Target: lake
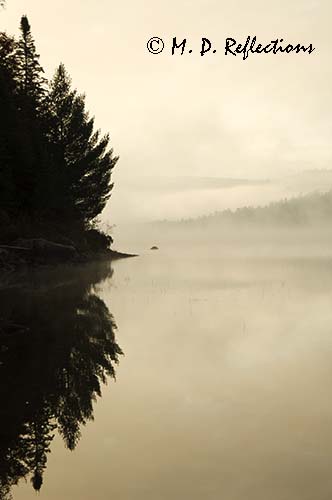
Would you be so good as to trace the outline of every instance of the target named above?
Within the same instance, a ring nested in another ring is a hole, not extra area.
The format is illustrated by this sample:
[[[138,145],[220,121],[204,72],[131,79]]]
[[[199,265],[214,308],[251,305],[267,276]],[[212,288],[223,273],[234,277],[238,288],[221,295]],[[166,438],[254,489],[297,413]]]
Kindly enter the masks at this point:
[[[32,273],[18,279],[0,291],[0,309],[2,344],[0,369],[2,402],[0,477],[3,497],[24,500],[36,499],[31,477],[41,500],[190,500],[329,500],[332,496],[331,458],[332,454],[332,260],[329,256],[230,256],[194,250],[179,253],[169,250],[144,251],[140,257],[102,264]]]

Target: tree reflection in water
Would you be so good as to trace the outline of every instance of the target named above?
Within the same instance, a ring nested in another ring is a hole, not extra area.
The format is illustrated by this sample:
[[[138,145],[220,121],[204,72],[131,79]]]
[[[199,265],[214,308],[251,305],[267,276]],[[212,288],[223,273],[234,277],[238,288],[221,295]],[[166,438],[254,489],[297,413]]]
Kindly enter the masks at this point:
[[[102,281],[111,277],[112,271],[109,264],[102,263],[78,268],[33,274],[25,283],[0,290],[0,426],[0,499],[11,499],[10,490],[21,478],[30,476],[33,487],[37,490],[41,488],[51,442],[57,429],[67,448],[73,450],[79,441],[82,425],[93,418],[93,402],[101,393],[101,384],[115,377],[114,366],[122,352],[115,339],[116,325],[104,302],[97,295],[95,286]]]

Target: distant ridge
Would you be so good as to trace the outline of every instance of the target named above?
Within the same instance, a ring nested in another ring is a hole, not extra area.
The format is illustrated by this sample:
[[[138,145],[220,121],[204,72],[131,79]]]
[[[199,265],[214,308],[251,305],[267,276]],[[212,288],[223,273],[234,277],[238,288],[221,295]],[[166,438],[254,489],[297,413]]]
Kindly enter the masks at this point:
[[[195,226],[218,225],[234,226],[239,225],[281,225],[302,226],[314,224],[332,224],[332,190],[325,193],[315,192],[300,196],[273,202],[265,206],[248,206],[239,208],[235,210],[226,210],[220,211],[194,218],[190,218],[174,221],[163,220],[158,222],[165,225],[195,227]]]

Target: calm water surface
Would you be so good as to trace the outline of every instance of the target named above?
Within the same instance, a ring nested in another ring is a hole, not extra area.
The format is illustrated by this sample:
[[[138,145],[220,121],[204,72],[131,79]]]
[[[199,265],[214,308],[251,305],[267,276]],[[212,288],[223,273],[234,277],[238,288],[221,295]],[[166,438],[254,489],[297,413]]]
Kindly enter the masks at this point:
[[[160,252],[146,252],[139,258],[114,262],[112,271],[102,266],[92,266],[33,277],[24,285],[1,291],[1,312],[5,322],[6,350],[2,352],[2,406],[1,413],[3,451],[1,460],[3,487],[20,477],[20,464],[29,468],[30,474],[11,489],[14,500],[28,500],[37,498],[30,480],[42,481],[40,500],[190,500],[327,500],[332,498],[332,258],[244,258],[208,257],[198,253],[178,255]]]

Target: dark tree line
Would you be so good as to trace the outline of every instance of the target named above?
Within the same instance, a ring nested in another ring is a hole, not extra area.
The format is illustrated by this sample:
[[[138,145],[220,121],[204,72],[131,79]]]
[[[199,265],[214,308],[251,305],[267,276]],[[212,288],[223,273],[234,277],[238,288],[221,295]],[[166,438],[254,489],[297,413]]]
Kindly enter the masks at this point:
[[[79,93],[72,87],[71,80],[63,64],[59,65],[52,80],[48,83],[41,65],[27,16],[23,16],[20,25],[20,36],[18,40],[1,31],[0,36],[0,227],[3,234],[14,221],[21,221],[7,238],[12,237],[28,226],[35,228],[45,224],[59,228],[75,228],[82,231],[91,225],[104,208],[112,190],[111,173],[118,159],[109,146],[109,135],[101,136],[100,132],[95,130],[94,121],[85,109],[85,96]]]

